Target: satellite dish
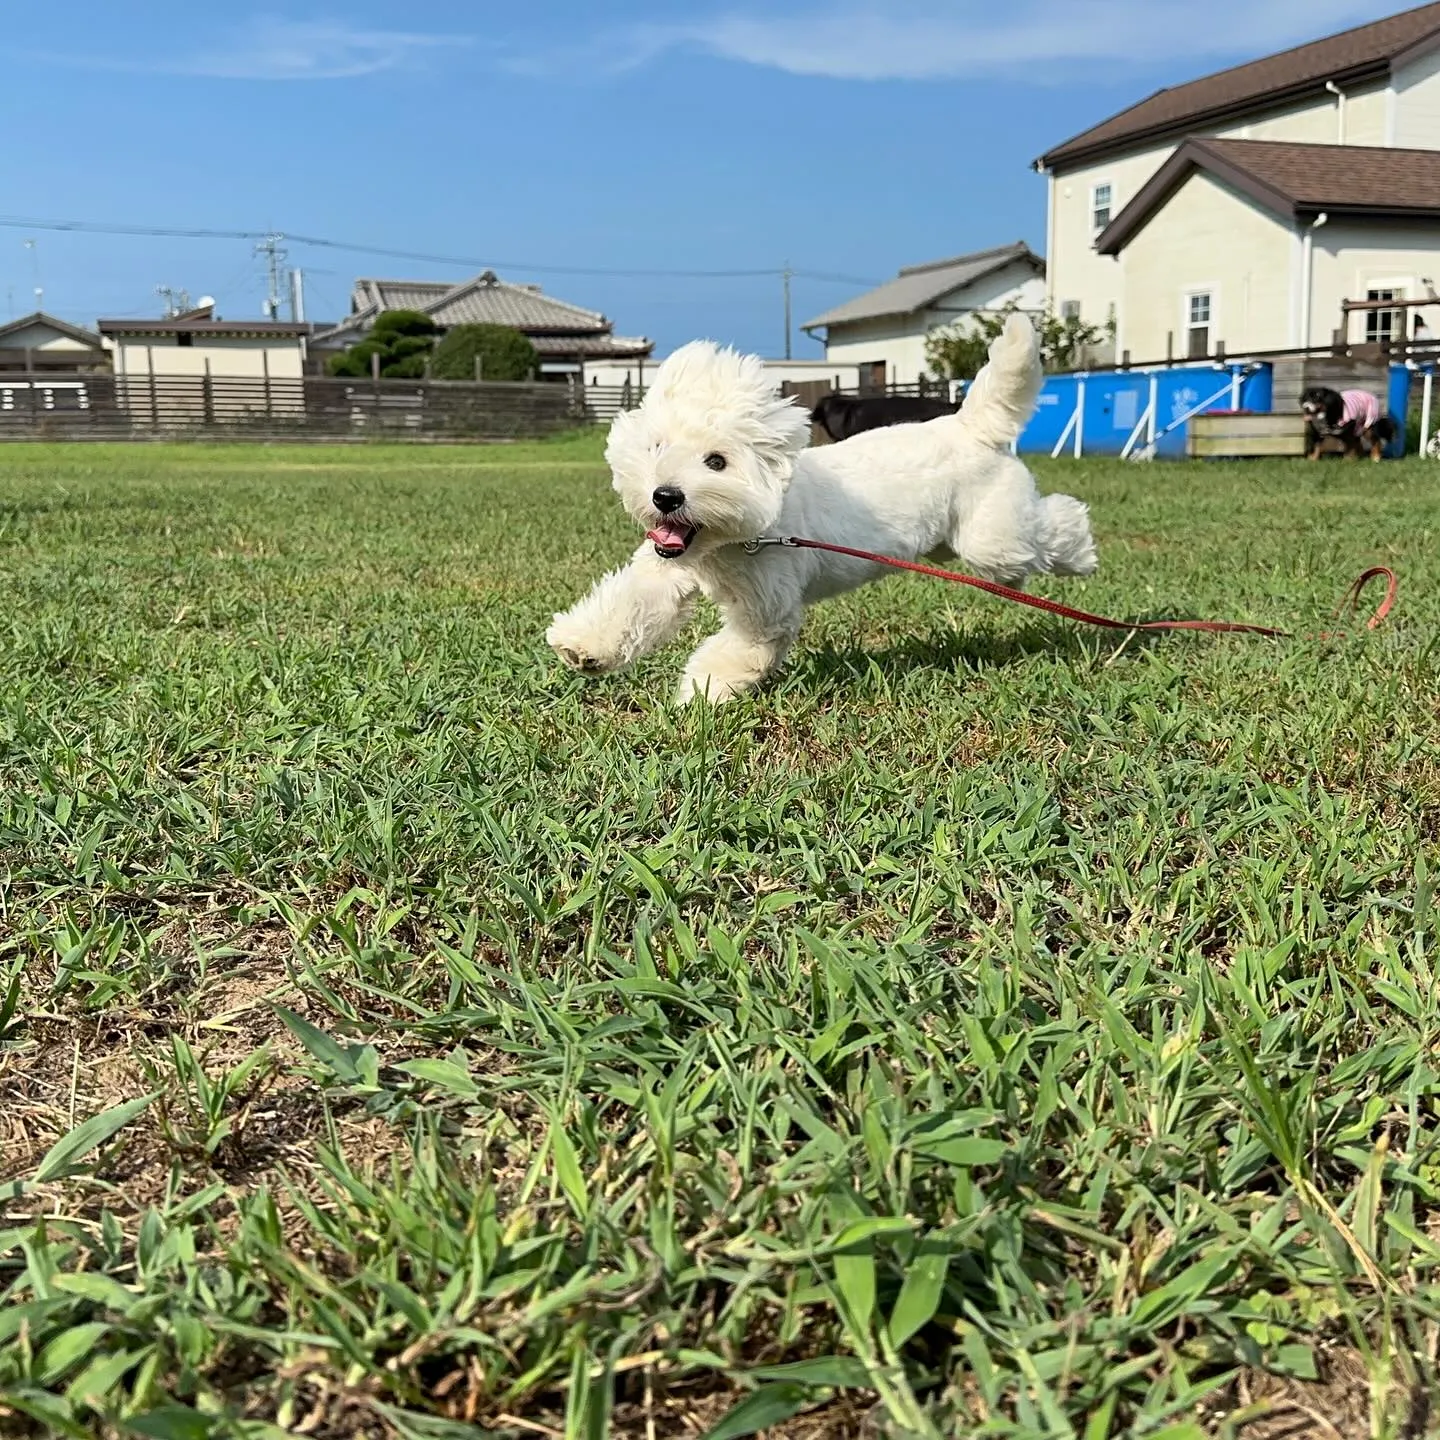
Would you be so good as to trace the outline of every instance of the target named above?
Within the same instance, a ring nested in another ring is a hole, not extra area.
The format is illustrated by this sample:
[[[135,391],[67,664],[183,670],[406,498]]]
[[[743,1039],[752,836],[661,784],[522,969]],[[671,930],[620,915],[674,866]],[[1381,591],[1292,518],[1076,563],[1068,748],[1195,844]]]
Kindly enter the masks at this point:
[[[213,296],[207,294],[199,297],[196,303],[196,308],[209,308],[214,307],[217,302]]]

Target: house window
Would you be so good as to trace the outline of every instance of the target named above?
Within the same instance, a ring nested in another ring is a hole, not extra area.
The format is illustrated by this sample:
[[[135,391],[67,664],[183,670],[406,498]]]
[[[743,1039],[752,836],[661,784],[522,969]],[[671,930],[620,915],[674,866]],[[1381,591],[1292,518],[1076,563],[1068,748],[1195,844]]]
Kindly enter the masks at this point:
[[[176,339],[177,346],[182,347],[189,347],[193,346],[193,335],[186,332],[177,332]]]
[[[1076,300],[1066,300],[1061,303],[1061,320],[1066,321],[1079,321],[1081,314],[1081,303]]]
[[[1378,309],[1365,311],[1365,343],[1389,345],[1404,335],[1403,311]],[[1366,299],[1372,302],[1389,301],[1402,298],[1401,293],[1395,288],[1377,288],[1367,290]]]
[[[1111,183],[1102,183],[1091,188],[1092,229],[1097,233],[1106,228],[1110,223],[1112,215],[1112,206],[1113,192]]]
[[[1210,292],[1197,292],[1188,296],[1186,307],[1187,331],[1187,357],[1194,359],[1200,359],[1209,356],[1212,316],[1212,298]]]

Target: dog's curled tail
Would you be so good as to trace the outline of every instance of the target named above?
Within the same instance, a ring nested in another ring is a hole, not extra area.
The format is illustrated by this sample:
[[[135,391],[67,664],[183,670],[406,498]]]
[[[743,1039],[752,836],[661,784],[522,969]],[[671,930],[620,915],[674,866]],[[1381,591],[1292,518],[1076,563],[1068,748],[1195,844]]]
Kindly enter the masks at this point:
[[[1007,449],[1017,440],[1033,412],[1043,380],[1039,341],[1035,328],[1024,315],[1011,315],[1002,333],[991,343],[988,361],[968,389],[958,419],[968,437],[997,451]]]

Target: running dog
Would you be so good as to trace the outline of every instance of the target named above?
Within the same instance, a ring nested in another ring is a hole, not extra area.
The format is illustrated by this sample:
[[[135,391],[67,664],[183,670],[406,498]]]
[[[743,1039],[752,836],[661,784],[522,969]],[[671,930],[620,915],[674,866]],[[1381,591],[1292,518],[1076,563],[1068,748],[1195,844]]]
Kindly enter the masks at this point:
[[[665,360],[639,408],[615,417],[606,450],[615,489],[646,538],[626,567],[606,575],[571,609],[555,616],[546,638],[564,664],[589,677],[620,669],[678,636],[701,593],[717,604],[724,624],[689,657],[677,698],[724,702],[754,687],[780,666],[797,638],[807,606],[888,574],[882,565],[842,555],[777,545],[749,553],[744,543],[758,538],[797,535],[901,558],[954,557],[979,576],[1014,585],[1037,573],[1089,575],[1098,565],[1086,505],[1068,495],[1040,495],[1034,477],[1011,449],[1035,407],[1042,380],[1039,340],[1030,320],[1016,315],[996,341],[959,414],[867,432],[832,446],[805,449],[811,426],[805,408],[778,395],[760,360],[705,342],[690,343]]]

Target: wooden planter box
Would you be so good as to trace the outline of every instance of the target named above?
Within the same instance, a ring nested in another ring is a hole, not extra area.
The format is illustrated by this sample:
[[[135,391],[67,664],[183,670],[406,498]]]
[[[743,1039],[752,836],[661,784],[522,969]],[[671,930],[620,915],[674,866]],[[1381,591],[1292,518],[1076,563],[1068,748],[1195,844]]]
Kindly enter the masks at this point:
[[[1195,416],[1188,423],[1188,454],[1193,458],[1228,458],[1303,457],[1306,452],[1306,423],[1303,416],[1296,414],[1268,414],[1237,412],[1212,412]]]
[[[1256,459],[1279,455],[1300,458],[1305,454],[1305,415],[1252,415],[1241,410],[1212,410],[1208,415],[1198,415],[1188,423],[1189,456],[1199,459]]]

